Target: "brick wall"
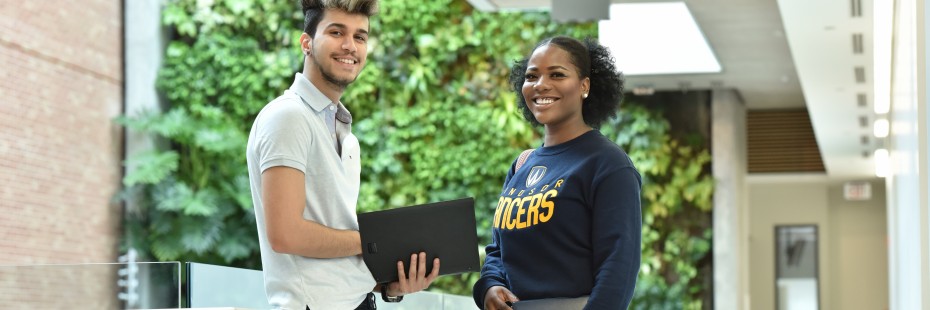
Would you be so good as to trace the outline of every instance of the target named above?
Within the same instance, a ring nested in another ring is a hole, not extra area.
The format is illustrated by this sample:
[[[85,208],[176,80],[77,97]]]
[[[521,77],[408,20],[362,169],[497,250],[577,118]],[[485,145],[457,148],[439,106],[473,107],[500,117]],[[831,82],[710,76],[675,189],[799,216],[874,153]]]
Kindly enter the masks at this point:
[[[47,1],[1,1],[0,6],[0,265],[47,264],[67,264],[116,261],[120,208],[112,199],[118,188],[121,175],[121,130],[112,120],[122,109],[122,74],[121,1],[103,0],[68,1],[51,0]],[[34,288],[30,283],[45,283],[45,290],[64,292],[69,285],[95,285],[106,296],[112,296],[114,278],[80,284],[58,276],[58,280],[39,281],[39,277],[25,276],[18,284],[20,290]],[[0,266],[6,280],[14,279],[13,268]],[[112,303],[110,297],[90,298],[95,305]],[[20,291],[14,295],[25,300],[28,295]],[[11,300],[0,300],[0,304],[10,305]],[[0,299],[11,296],[0,291]]]
[[[0,268],[0,309],[116,309],[121,308],[121,303],[116,297],[118,292],[115,283],[117,268],[113,265],[96,264],[94,265],[43,265],[8,267]]]

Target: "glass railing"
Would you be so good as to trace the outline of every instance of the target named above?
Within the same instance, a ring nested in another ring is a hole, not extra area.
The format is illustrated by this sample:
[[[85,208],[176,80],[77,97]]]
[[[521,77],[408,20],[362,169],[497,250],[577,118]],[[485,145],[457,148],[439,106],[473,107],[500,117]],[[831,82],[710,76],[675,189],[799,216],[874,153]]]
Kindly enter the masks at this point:
[[[181,264],[177,262],[161,262],[155,263],[137,262],[131,263],[78,264],[35,265],[0,265],[0,309],[148,309],[181,308]]]
[[[133,263],[35,265],[0,265],[0,309],[163,309],[196,308],[262,309],[269,309],[265,295],[262,271],[195,263],[163,262],[137,262]],[[409,310],[418,309],[455,310],[472,310],[477,309],[470,297],[427,292],[406,295],[402,303],[384,303],[378,298],[378,310]]]
[[[258,270],[245,269],[197,263],[186,263],[188,279],[188,289],[189,307],[194,308],[217,307],[231,307],[253,309],[264,309],[269,308],[265,293],[262,271]]]
[[[262,272],[258,270],[254,270],[187,262],[189,306],[193,308],[205,308],[228,307],[251,309],[265,309],[269,308],[265,294]],[[420,310],[424,309],[439,310],[473,310],[477,309],[471,297],[451,295],[428,292],[421,292],[405,296],[401,303],[385,303],[381,301],[379,295],[377,301],[379,310]]]
[[[382,310],[409,310],[430,309],[453,310],[477,310],[472,297],[443,294],[428,292],[420,292],[403,297],[403,301],[399,303],[385,303],[378,299],[377,309]]]

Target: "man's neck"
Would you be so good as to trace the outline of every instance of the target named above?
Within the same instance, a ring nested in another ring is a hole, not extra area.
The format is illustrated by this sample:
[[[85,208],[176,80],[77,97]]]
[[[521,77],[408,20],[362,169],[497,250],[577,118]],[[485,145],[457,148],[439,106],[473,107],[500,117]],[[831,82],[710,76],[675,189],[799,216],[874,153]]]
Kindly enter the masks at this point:
[[[344,93],[345,88],[334,84],[328,81],[321,76],[311,76],[310,71],[305,66],[303,74],[305,78],[319,90],[322,94],[328,98],[333,102],[340,102],[341,95]]]

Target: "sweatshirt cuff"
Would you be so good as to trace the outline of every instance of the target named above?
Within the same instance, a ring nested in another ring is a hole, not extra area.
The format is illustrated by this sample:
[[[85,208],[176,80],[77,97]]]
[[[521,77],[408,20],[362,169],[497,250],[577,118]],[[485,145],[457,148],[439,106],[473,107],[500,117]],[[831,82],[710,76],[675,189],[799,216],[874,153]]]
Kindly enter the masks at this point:
[[[484,302],[487,290],[494,286],[500,286],[507,287],[503,280],[496,277],[483,277],[478,280],[475,284],[473,288],[473,295],[475,302],[479,309],[484,309]]]

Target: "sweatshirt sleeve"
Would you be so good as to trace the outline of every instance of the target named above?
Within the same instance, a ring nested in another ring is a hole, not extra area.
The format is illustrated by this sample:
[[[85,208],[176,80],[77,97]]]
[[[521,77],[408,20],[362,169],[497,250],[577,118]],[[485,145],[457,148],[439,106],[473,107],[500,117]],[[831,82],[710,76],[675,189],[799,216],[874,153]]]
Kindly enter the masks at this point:
[[[480,276],[473,287],[473,297],[479,309],[483,309],[485,297],[487,290],[494,286],[501,286],[508,287],[507,282],[507,278],[501,258],[501,253],[499,235],[498,231],[493,228],[494,224],[491,225],[492,233],[492,239],[491,243],[487,245],[485,249],[486,255],[485,262],[482,268]],[[504,183],[505,188],[515,172],[516,159],[510,169]]]
[[[507,287],[506,282],[506,274],[501,260],[498,236],[496,230],[492,230],[492,242],[486,246],[486,257],[484,265],[482,268],[480,277],[473,287],[473,295],[475,302],[479,309],[483,309],[485,297],[487,290],[494,286],[502,286]]]
[[[641,235],[642,227],[640,194],[641,188],[641,177],[633,167],[627,167],[606,175],[595,184],[592,235],[594,252],[593,261],[595,268],[595,284],[585,310],[608,309],[627,309],[632,299],[636,281],[639,272],[641,256]]]

